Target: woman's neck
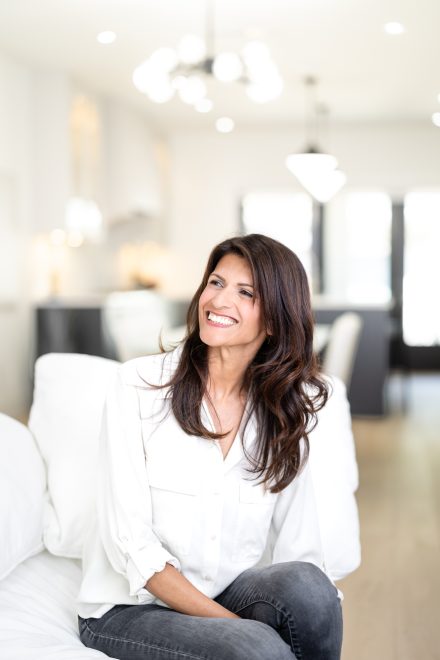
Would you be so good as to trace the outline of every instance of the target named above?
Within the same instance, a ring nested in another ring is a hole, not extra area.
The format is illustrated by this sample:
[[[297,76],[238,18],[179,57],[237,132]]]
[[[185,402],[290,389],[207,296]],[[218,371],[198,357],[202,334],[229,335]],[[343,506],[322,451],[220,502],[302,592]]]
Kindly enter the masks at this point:
[[[249,363],[244,357],[241,351],[238,353],[230,349],[224,348],[208,348],[208,380],[207,389],[211,400],[220,401],[232,398],[245,398],[245,394],[243,391],[243,385],[245,373]]]

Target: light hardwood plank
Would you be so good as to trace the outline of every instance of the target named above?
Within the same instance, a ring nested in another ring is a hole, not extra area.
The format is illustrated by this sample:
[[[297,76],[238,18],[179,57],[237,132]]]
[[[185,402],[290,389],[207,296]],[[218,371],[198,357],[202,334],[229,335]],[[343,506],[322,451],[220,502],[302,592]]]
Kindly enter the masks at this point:
[[[419,375],[411,377],[408,386],[408,411],[404,414],[397,410],[382,420],[353,420],[360,474],[360,487],[358,493],[363,559],[361,568],[338,585],[344,591],[344,635],[343,660],[440,660],[440,380],[440,375]]]

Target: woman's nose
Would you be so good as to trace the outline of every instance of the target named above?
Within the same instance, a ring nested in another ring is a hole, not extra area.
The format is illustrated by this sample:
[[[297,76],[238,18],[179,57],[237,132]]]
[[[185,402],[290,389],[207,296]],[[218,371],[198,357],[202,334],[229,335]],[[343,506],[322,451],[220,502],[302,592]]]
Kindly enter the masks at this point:
[[[231,303],[230,299],[231,293],[228,288],[224,287],[225,288],[218,289],[212,301],[215,307],[219,309],[225,307],[229,307]]]

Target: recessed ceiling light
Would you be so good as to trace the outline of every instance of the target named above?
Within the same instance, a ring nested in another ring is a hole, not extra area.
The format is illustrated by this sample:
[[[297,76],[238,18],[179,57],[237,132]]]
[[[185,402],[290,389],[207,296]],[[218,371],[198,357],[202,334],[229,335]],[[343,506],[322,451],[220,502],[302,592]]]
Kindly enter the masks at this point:
[[[437,113],[433,113],[432,117],[432,121],[434,125],[440,128],[440,112],[435,112]]]
[[[98,34],[96,38],[99,43],[104,44],[110,44],[114,42],[116,38],[116,34],[112,31],[103,31]]]
[[[82,233],[78,231],[73,231],[68,233],[67,238],[67,243],[69,247],[74,247],[72,248],[80,247],[84,242],[84,237]]]
[[[215,125],[218,132],[225,133],[229,133],[233,131],[235,126],[234,122],[231,118],[227,117],[222,117],[218,119],[217,118]]]
[[[406,32],[406,29],[402,23],[395,21],[391,22],[387,22],[383,27],[383,28],[387,34],[395,36],[396,35],[400,35]]]
[[[213,107],[213,103],[210,99],[206,98],[199,100],[195,105],[195,110],[201,113],[207,113],[211,111]]]

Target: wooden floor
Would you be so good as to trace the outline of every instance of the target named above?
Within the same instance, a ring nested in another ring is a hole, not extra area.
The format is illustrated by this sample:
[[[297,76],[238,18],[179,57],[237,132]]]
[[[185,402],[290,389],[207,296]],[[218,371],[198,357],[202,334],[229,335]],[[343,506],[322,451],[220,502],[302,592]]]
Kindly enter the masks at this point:
[[[344,635],[343,660],[440,660],[440,375],[414,375],[407,379],[402,392],[402,383],[396,378],[391,380],[390,399],[392,414],[381,420],[353,420],[360,473],[359,503],[363,557],[361,568],[338,585],[344,591]],[[406,413],[396,405],[403,394],[406,399]]]

